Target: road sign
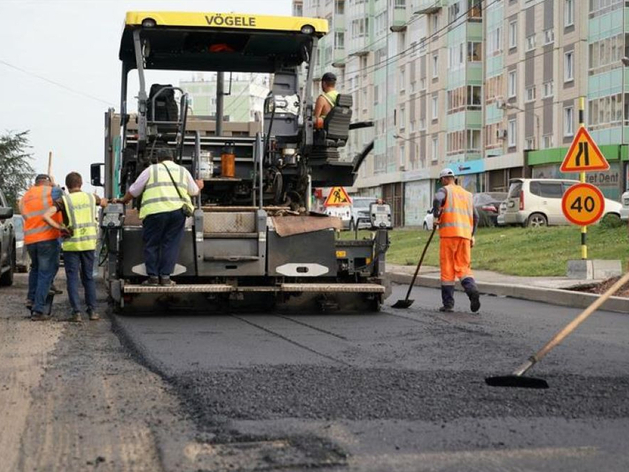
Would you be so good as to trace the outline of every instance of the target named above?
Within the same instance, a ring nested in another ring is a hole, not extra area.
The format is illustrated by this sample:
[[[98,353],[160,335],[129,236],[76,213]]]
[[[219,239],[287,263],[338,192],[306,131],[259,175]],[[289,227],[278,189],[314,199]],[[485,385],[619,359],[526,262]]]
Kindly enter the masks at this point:
[[[569,173],[570,172],[584,172],[602,170],[608,170],[610,166],[598,147],[584,126],[581,126],[576,134],[560,168],[561,172]]]
[[[347,206],[351,205],[351,199],[343,187],[333,187],[330,191],[326,200],[323,206]]]
[[[596,186],[585,183],[581,183],[571,186],[564,194],[562,200],[562,210],[567,219],[575,225],[586,226],[596,222],[603,214],[605,207],[605,202],[603,194]]]

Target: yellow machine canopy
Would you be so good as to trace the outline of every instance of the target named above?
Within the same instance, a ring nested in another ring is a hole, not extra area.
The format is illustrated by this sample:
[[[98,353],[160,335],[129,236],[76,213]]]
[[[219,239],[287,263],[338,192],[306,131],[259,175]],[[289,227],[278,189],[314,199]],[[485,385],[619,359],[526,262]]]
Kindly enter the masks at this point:
[[[309,60],[313,42],[328,32],[327,20],[311,18],[266,16],[231,13],[149,12],[127,12],[119,56],[129,69],[136,68],[133,32],[139,29],[145,58],[145,69],[253,72],[273,72],[283,67],[293,67]]]

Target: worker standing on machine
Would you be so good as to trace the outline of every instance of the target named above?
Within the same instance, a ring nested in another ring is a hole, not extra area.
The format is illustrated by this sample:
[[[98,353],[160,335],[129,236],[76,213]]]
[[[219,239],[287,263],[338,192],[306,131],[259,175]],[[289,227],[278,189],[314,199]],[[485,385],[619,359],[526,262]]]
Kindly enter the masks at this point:
[[[193,208],[190,197],[196,196],[203,187],[203,181],[199,180],[195,181],[188,170],[172,161],[174,152],[169,149],[162,149],[157,152],[158,163],[151,165],[141,173],[122,199],[114,199],[114,203],[129,203],[132,199],[142,195],[141,207],[139,216],[143,223],[144,260],[148,278],[144,285],[175,285],[170,277],[173,272],[178,257],[181,240],[183,236],[186,216],[190,216]]]
[[[337,79],[335,74],[328,72],[322,76],[321,85],[323,93],[319,95],[315,103],[314,116],[315,126],[318,130],[323,127],[323,121],[332,109],[336,105],[336,101],[339,94],[335,88]]]
[[[471,269],[471,250],[475,242],[474,236],[478,222],[478,214],[474,207],[472,194],[456,184],[454,172],[448,168],[444,168],[440,173],[440,180],[442,187],[436,192],[433,202],[433,214],[439,226],[440,244],[440,255],[442,306],[438,311],[447,312],[454,312],[454,288],[456,279],[459,279],[470,301],[470,310],[475,313],[480,309],[479,293]]]

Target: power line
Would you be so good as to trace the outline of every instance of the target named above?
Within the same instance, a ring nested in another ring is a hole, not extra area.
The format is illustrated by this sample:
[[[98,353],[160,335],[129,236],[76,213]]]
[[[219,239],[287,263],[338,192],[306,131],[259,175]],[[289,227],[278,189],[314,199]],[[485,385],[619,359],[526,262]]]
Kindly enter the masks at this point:
[[[6,66],[43,81],[56,86],[70,92],[90,99],[96,101],[100,102],[109,106],[112,106],[111,102],[102,99],[97,97],[75,89],[69,87],[65,85],[45,77],[26,70],[0,59],[0,63]]]
[[[428,43],[432,40],[440,38],[442,35],[441,33],[447,30],[451,31],[466,23],[468,20],[469,13],[480,5],[482,10],[482,3],[487,0],[481,0],[479,4],[473,5],[469,8],[460,16],[451,21],[435,32],[423,39],[421,42]],[[384,68],[397,61],[397,59],[403,57],[412,52],[418,46],[414,44],[404,50],[375,64],[353,72],[357,74],[368,72],[372,70],[374,71]],[[485,6],[485,10],[497,3],[502,0],[491,0],[493,1]],[[459,20],[464,20],[456,24]]]

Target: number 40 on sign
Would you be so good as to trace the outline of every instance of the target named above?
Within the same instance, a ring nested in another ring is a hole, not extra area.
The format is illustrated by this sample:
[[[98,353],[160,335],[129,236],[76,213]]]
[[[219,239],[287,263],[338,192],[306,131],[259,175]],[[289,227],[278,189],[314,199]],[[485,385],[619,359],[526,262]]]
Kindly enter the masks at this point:
[[[574,224],[581,226],[587,226],[599,220],[604,211],[605,205],[604,197],[601,191],[593,185],[585,183],[580,183],[572,186],[565,192],[562,201],[562,210],[567,219]]]

